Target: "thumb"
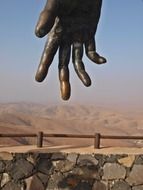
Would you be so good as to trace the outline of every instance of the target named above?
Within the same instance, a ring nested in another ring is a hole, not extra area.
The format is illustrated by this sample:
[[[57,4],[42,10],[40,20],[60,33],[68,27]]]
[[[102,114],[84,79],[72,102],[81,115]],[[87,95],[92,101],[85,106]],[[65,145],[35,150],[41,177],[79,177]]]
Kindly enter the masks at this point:
[[[49,32],[53,26],[55,21],[55,19],[57,15],[57,11],[58,7],[57,4],[57,0],[47,0],[47,2],[45,6],[43,11],[41,13],[35,29],[35,33],[37,37],[41,37],[40,38],[45,36],[45,35],[49,33]]]

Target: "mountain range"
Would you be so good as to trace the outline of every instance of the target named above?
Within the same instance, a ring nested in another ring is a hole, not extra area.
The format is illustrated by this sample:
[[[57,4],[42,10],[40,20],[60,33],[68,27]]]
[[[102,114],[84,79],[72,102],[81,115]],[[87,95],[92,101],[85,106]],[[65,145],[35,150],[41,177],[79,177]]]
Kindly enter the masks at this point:
[[[42,131],[46,133],[84,134],[93,134],[98,132],[104,135],[139,135],[143,134],[143,113],[137,114],[132,112],[110,108],[107,108],[94,105],[52,105],[46,105],[31,103],[27,103],[24,102],[20,103],[0,103],[0,133],[10,133],[14,134],[19,133],[38,133],[38,131]],[[47,145],[62,145],[81,146],[93,145],[93,140],[87,139],[76,139],[54,138],[44,138],[44,143]],[[106,147],[115,146],[122,146],[139,147],[143,146],[143,140],[102,140],[101,142],[102,146]],[[26,137],[27,138],[14,137],[16,138],[0,138],[0,146],[26,145],[35,143],[35,139]]]

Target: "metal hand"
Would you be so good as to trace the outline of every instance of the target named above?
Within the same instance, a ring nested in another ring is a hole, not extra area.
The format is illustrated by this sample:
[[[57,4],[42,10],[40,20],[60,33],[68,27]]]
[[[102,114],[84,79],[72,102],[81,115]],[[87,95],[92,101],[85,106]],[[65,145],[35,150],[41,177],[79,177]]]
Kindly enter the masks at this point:
[[[98,64],[106,63],[106,59],[100,56],[96,51],[94,36],[96,32],[97,27],[100,16],[102,0],[84,0],[84,4],[82,0],[48,0],[44,9],[41,13],[35,32],[38,37],[42,37],[48,34],[48,39],[44,49],[38,69],[35,77],[38,82],[42,82],[45,78],[48,72],[48,70],[59,47],[59,77],[61,89],[61,94],[63,99],[65,100],[69,99],[70,95],[69,71],[68,66],[70,58],[71,50],[71,45],[73,46],[72,51],[72,59],[74,66],[76,72],[79,77],[85,86],[91,86],[91,81],[89,75],[86,73],[84,65],[82,61],[83,53],[83,44],[85,47],[85,51],[88,58]]]

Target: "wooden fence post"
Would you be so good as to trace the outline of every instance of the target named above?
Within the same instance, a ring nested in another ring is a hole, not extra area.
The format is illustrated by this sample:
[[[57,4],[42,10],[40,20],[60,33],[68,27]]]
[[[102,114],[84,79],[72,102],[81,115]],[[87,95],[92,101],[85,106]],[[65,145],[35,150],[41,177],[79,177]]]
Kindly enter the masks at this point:
[[[42,131],[40,131],[39,133],[38,131],[37,138],[37,147],[40,148],[43,146],[43,137],[44,135]]]
[[[96,149],[100,149],[100,133],[95,133],[94,144],[94,148]]]

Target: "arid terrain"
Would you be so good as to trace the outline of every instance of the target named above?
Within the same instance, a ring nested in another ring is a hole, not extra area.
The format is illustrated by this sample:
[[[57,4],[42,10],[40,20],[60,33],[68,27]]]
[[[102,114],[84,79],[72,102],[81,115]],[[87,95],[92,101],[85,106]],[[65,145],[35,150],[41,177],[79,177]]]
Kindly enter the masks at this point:
[[[139,113],[112,109],[101,107],[95,105],[91,106],[75,105],[66,105],[51,106],[29,103],[10,103],[4,104],[0,103],[0,133],[36,133],[39,131],[43,131],[46,133],[56,133],[79,134],[93,134],[96,132],[106,135],[143,135],[143,112]],[[46,138],[44,142],[45,144],[50,146],[63,145],[68,145],[72,147],[80,147],[82,146],[93,145],[93,140],[81,139],[66,139],[60,138],[56,139],[52,138]],[[139,147],[143,147],[143,141],[139,140],[105,140],[101,142],[102,146],[109,147],[118,146]],[[0,146],[2,147],[6,146],[21,145],[34,144],[36,139],[30,138],[0,138]]]

